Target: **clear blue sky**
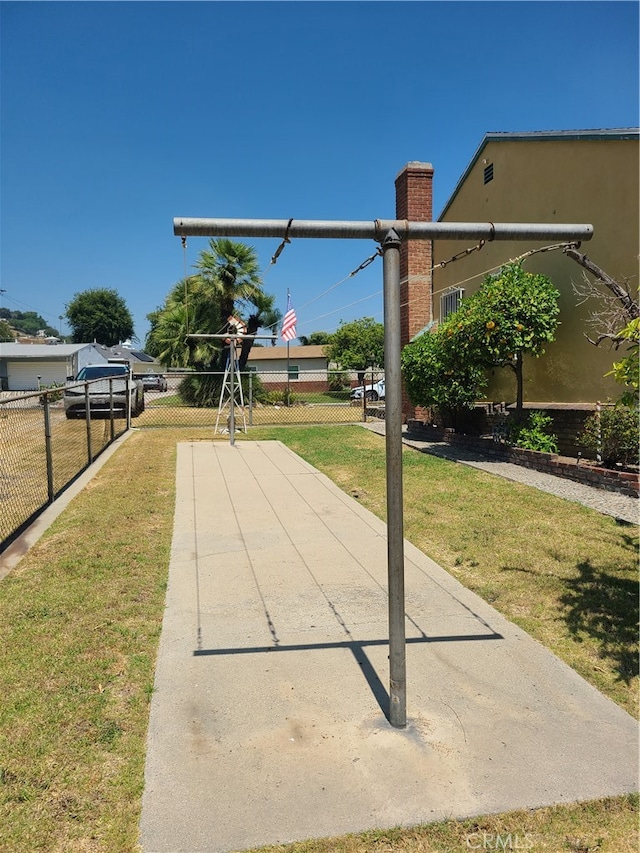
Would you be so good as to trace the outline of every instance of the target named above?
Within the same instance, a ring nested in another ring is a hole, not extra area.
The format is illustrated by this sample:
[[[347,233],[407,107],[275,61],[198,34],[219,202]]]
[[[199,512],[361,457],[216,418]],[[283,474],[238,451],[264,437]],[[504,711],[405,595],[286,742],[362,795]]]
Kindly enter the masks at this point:
[[[75,293],[98,287],[113,288],[125,299],[142,342],[149,326],[146,317],[184,274],[183,251],[171,228],[173,217],[356,219],[395,218],[394,178],[409,160],[434,164],[434,218],[439,214],[486,132],[626,127],[638,125],[638,3],[630,2],[1,2],[1,267],[2,307],[38,311],[54,328]],[[381,261],[315,300],[376,250],[368,241],[295,240],[266,274],[264,284],[284,313],[288,287],[298,316],[298,334],[335,329],[341,320],[382,315],[381,289]],[[279,241],[252,240],[265,270]],[[190,237],[187,249],[188,273],[208,240]]]

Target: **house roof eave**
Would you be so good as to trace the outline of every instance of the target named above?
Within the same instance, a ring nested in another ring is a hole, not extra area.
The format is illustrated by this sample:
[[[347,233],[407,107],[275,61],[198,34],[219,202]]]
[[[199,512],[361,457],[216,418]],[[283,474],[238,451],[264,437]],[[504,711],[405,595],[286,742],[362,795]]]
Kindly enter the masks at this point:
[[[441,222],[446,213],[489,142],[498,141],[547,141],[563,139],[570,140],[587,140],[591,141],[609,139],[621,140],[640,139],[640,129],[630,127],[628,128],[595,129],[549,131],[506,132],[500,131],[487,132],[459,180],[436,221]]]

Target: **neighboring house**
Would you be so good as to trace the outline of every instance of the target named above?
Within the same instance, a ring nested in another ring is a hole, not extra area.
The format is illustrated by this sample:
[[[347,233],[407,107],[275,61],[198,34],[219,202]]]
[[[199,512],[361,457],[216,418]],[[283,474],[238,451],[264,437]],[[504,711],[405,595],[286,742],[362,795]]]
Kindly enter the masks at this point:
[[[120,347],[106,347],[95,343],[89,344],[68,344],[48,343],[32,344],[2,342],[0,346],[0,391],[27,391],[36,390],[40,387],[64,384],[75,377],[81,368],[88,364],[106,363],[109,358],[117,357],[128,358],[131,362],[134,373],[152,372],[158,367],[154,359],[144,353]]]
[[[598,130],[515,133],[487,133],[438,219],[442,222],[479,222],[592,223],[595,237],[579,249],[611,276],[621,281],[629,278],[637,288],[639,244],[639,129]],[[620,388],[612,379],[604,377],[616,356],[606,346],[594,347],[585,339],[585,321],[596,305],[580,305],[571,285],[583,279],[583,269],[559,250],[533,255],[523,266],[528,271],[547,275],[560,292],[560,323],[555,342],[547,346],[544,357],[525,361],[525,401],[566,403],[593,402],[619,396]],[[488,270],[546,243],[486,243],[482,249],[433,272],[433,318],[436,322],[455,308],[461,295],[469,296],[478,288]],[[497,370],[488,398],[511,402],[516,397],[512,370]],[[467,242],[433,241],[433,266],[470,246]]]
[[[39,387],[65,383],[68,379],[74,377],[84,364],[99,363],[107,360],[96,349],[94,344],[38,344],[0,343],[0,388],[4,391],[24,391],[37,390]]]
[[[327,390],[328,384],[328,374],[329,360],[325,353],[325,347],[320,345],[298,346],[289,346],[289,355],[287,359],[287,346],[273,346],[259,347],[254,345],[250,352],[247,364],[248,371],[257,373],[265,386],[270,389],[284,389],[288,384],[295,391]]]
[[[151,356],[140,350],[133,349],[128,343],[108,347],[100,344],[94,344],[97,351],[107,360],[111,358],[117,358],[126,359],[130,362],[133,376],[141,376],[148,373],[164,372],[162,366]]]

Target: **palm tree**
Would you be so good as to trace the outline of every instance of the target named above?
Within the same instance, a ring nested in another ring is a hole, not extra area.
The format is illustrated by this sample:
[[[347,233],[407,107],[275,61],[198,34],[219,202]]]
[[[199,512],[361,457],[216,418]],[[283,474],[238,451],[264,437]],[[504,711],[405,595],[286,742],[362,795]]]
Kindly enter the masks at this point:
[[[200,272],[202,279],[209,284],[218,297],[220,313],[220,325],[226,329],[227,318],[235,313],[244,313],[244,308],[251,303],[254,298],[262,293],[258,262],[255,250],[251,246],[224,238],[217,239],[212,238],[209,243],[210,251],[203,249],[195,266]]]
[[[179,281],[167,296],[163,307],[147,316],[152,325],[145,342],[146,351],[160,361],[163,365],[173,367],[191,367],[202,370],[210,368],[213,362],[218,359],[221,345],[217,341],[192,339],[190,335],[211,333],[212,329],[218,321],[219,311],[217,295],[201,276],[196,275]]]
[[[195,265],[197,273],[177,283],[167,297],[162,308],[147,316],[152,325],[146,343],[147,351],[169,367],[191,367],[198,371],[224,371],[227,352],[222,340],[193,338],[198,335],[224,334],[229,331],[229,317],[235,316],[246,322],[249,335],[255,335],[260,328],[277,327],[281,320],[281,314],[275,307],[275,298],[262,290],[256,253],[252,247],[226,239],[211,239],[207,250],[202,251]],[[183,381],[183,395],[199,405],[210,405],[216,396],[221,377],[198,377],[194,375]],[[254,339],[243,340],[239,362],[240,369],[244,369]]]

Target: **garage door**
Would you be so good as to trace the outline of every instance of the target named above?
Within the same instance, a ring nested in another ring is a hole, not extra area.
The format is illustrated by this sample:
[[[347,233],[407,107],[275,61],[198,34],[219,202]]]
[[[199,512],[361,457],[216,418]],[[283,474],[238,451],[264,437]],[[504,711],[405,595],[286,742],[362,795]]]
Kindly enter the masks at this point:
[[[66,380],[66,360],[45,362],[46,361],[8,361],[7,366],[7,386],[9,391],[19,391],[38,390],[38,375],[42,386],[57,384],[64,384]]]

